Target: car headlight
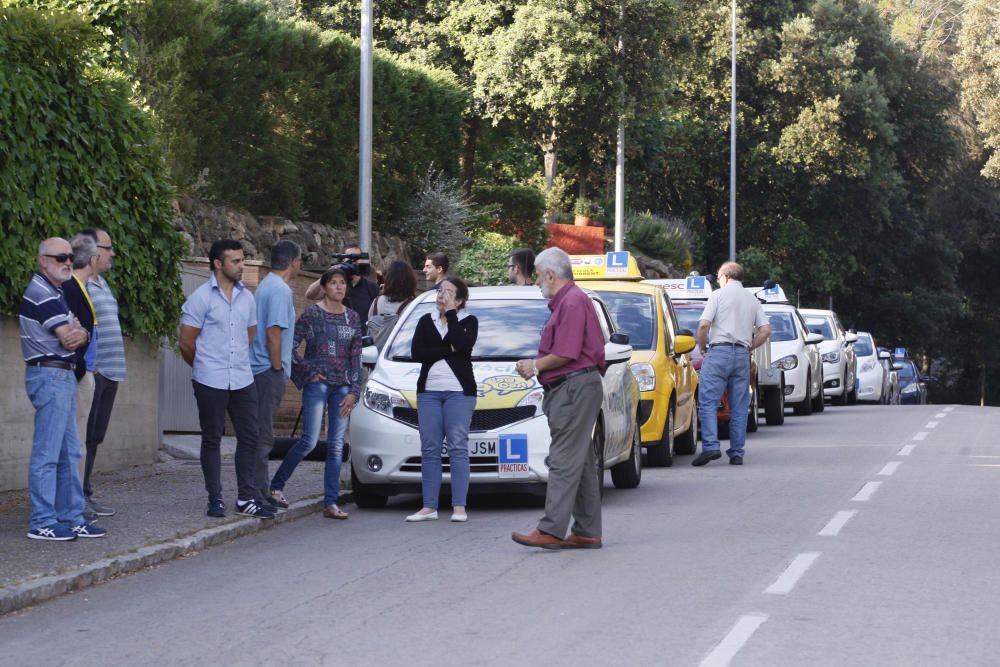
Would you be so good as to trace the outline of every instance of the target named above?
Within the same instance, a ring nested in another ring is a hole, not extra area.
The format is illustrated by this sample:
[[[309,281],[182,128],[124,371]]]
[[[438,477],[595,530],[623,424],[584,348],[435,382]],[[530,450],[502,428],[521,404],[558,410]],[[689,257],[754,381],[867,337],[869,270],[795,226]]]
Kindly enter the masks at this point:
[[[917,392],[919,388],[917,383],[914,382],[907,385],[901,389],[901,394],[908,394]]]
[[[838,350],[837,350],[822,354],[822,361],[825,363],[836,363],[840,362],[841,352]]]
[[[536,416],[544,414],[543,407],[544,390],[539,386],[533,389],[526,395],[517,402],[517,407],[529,406],[533,405],[536,409]]]
[[[789,371],[795,369],[798,365],[798,358],[794,355],[788,355],[771,363],[771,368]]]
[[[648,363],[637,363],[630,366],[632,372],[637,382],[640,391],[651,391],[655,389],[656,383],[656,376],[652,365]]]
[[[875,360],[868,360],[861,366],[860,371],[863,373],[872,371],[876,368],[876,364]]]
[[[365,387],[364,396],[363,398],[365,406],[375,412],[390,418],[394,418],[393,409],[397,407],[404,408],[410,408],[412,407],[400,392],[390,389],[373,380],[369,380]]]

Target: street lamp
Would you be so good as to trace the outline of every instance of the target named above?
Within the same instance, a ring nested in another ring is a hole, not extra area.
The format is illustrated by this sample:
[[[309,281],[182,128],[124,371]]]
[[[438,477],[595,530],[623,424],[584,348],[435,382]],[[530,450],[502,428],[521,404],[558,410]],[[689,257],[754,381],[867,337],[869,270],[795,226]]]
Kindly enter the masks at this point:
[[[730,179],[729,224],[729,261],[736,261],[736,163],[737,113],[736,109],[737,99],[736,79],[737,15],[736,0],[731,0],[731,20],[732,24],[731,43],[731,120],[730,143]]]
[[[372,108],[373,86],[373,0],[362,0],[361,15],[361,68],[360,79],[359,158],[359,176],[358,239],[361,249],[366,252],[371,252],[372,223],[371,218],[372,179]]]

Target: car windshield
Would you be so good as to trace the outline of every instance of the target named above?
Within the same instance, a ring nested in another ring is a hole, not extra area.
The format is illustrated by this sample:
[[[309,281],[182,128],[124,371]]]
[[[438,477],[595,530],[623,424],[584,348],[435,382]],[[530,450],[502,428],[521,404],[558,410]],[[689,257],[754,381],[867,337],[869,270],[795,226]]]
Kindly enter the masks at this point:
[[[898,375],[901,380],[909,380],[915,378],[915,371],[914,366],[912,362],[903,362],[903,367],[898,370]]]
[[[813,333],[817,333],[823,335],[825,339],[830,340],[834,339],[833,331],[829,321],[826,318],[818,316],[805,316],[805,320],[808,330]]]
[[[465,310],[478,318],[478,338],[472,352],[473,359],[516,360],[524,358],[534,358],[537,354],[541,331],[549,317],[548,301],[540,299],[530,300],[473,300],[468,302]],[[436,312],[436,303],[432,300],[420,304],[410,313],[395,336],[386,355],[397,361],[411,361],[411,343],[416,324],[425,313]]]
[[[675,303],[674,307],[679,325],[680,329],[686,329],[696,334],[698,328],[700,319],[705,307],[705,303],[697,303],[679,304]]]
[[[872,356],[874,353],[874,349],[872,345],[872,341],[869,336],[859,335],[859,337],[855,344],[855,351],[857,356],[864,357]]]
[[[770,340],[774,342],[784,342],[796,340],[798,336],[792,314],[787,312],[768,313],[769,320],[772,330]]]
[[[656,340],[655,307],[652,295],[639,293],[616,292],[610,291],[598,291],[616,324],[616,329],[629,335],[629,343],[635,350],[646,350],[653,349]]]

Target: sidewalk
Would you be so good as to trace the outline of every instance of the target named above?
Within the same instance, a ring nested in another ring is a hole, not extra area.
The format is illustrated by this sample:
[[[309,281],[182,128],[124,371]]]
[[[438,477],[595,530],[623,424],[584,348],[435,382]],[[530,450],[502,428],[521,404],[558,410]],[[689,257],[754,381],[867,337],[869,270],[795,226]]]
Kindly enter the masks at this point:
[[[108,536],[98,539],[78,539],[71,542],[50,542],[27,539],[30,504],[26,490],[0,493],[0,611],[0,615],[124,574],[196,552],[208,546],[253,533],[322,510],[323,462],[302,461],[284,492],[293,506],[280,512],[275,520],[263,521],[235,514],[235,474],[232,462],[234,439],[226,437],[223,447],[223,485],[228,517],[217,520],[206,516],[206,492],[198,459],[198,436],[166,436],[159,463],[94,474],[95,498],[117,510],[116,516],[100,518],[97,524],[108,529]],[[272,474],[280,462],[271,461]]]

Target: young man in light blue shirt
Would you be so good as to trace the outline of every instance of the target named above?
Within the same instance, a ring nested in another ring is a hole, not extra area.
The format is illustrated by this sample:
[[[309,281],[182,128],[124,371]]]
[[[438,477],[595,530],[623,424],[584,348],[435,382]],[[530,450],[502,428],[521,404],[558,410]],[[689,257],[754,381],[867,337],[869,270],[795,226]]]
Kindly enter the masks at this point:
[[[209,280],[191,294],[183,305],[179,346],[184,360],[192,366],[192,379],[202,433],[200,458],[209,499],[207,515],[214,517],[225,517],[225,505],[222,498],[220,444],[225,425],[225,414],[229,413],[237,438],[235,461],[238,491],[237,513],[266,520],[274,517],[273,507],[266,506],[254,486],[253,477],[258,436],[257,393],[250,365],[250,346],[255,336],[257,320],[254,296],[241,281],[244,261],[242,245],[238,240],[225,239],[213,243],[209,255],[212,273]]]
[[[288,504],[282,494],[276,497],[269,488],[268,459],[273,446],[273,420],[285,392],[286,380],[290,377],[295,315],[293,296],[289,283],[297,276],[301,267],[301,249],[295,242],[284,240],[274,244],[271,249],[271,270],[259,284],[255,294],[258,327],[250,352],[250,361],[258,396],[258,441],[253,482],[260,494],[270,505],[287,508]]]

